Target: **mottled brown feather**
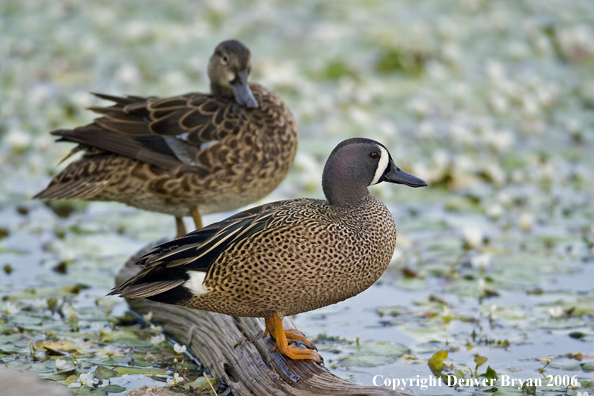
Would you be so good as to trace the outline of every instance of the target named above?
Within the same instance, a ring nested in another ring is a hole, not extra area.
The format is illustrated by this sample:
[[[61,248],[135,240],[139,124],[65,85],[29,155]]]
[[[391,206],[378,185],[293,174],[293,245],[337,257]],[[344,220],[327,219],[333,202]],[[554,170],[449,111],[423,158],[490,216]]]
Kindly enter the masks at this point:
[[[170,282],[158,285],[154,282],[142,283],[143,278],[161,270],[163,276],[174,271],[190,270],[207,272],[204,282],[207,293],[191,296],[185,301],[175,302],[189,307],[239,316],[270,317],[274,314],[292,315],[332,304],[353,296],[368,288],[383,274],[391,259],[396,244],[396,229],[390,211],[376,198],[368,194],[357,207],[336,207],[325,201],[309,199],[283,201],[265,205],[211,226],[218,228],[198,230],[182,238],[162,245],[139,261],[144,267],[141,272],[113,290],[110,294],[119,294],[126,297],[146,295],[154,296],[172,289]],[[214,257],[205,258],[214,252]]]
[[[259,84],[251,83],[250,87],[260,107],[256,108],[243,107],[230,99],[195,93],[164,99],[133,96],[121,97],[100,94],[96,96],[116,102],[112,106],[90,108],[103,116],[88,125],[71,131],[60,130],[52,132],[64,140],[80,143],[76,150],[85,152],[82,158],[68,165],[36,198],[51,198],[119,201],[142,209],[171,214],[178,217],[190,215],[191,208],[197,208],[203,214],[235,209],[260,199],[269,193],[284,179],[294,159],[297,143],[296,126],[291,112],[276,95]],[[161,136],[181,136],[183,144],[195,145],[195,157],[191,165],[181,161],[163,139],[148,145],[142,140]],[[206,143],[210,143],[206,149],[201,147]]]

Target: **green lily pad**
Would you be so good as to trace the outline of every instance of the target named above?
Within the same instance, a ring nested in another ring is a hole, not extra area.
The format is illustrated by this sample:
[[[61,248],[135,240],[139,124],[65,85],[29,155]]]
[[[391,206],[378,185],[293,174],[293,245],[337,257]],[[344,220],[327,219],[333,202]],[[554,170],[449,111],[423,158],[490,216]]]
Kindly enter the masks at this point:
[[[381,365],[388,364],[394,362],[395,358],[392,356],[387,355],[367,354],[359,354],[355,355],[351,355],[339,358],[336,364],[342,365],[348,367],[376,367]]]
[[[130,361],[130,357],[112,357],[96,355],[86,360],[88,363],[106,366],[110,366],[128,365]]]
[[[212,378],[207,378],[203,376],[201,376],[191,382],[188,382],[183,384],[183,388],[188,389],[192,388],[193,389],[198,392],[203,391],[211,391],[211,385],[216,383],[216,379]]]
[[[21,334],[17,333],[13,333],[15,334],[4,335],[0,335],[0,347],[5,344],[8,343],[12,343],[17,341],[21,339]]]
[[[104,387],[100,387],[99,390],[100,390],[107,393],[122,393],[126,391],[128,389],[124,387],[119,385],[111,384]]]
[[[154,375],[152,376],[158,375],[162,375],[164,376],[168,374],[167,370],[160,369],[154,368],[150,368],[128,367],[115,367],[114,370],[118,372],[118,376],[122,376],[128,374],[135,374]]]
[[[94,373],[95,378],[100,379],[108,379],[114,377],[118,375],[118,371],[102,366],[98,366],[95,370],[95,375]]]
[[[369,341],[357,344],[349,345],[344,349],[347,351],[353,351],[350,355],[338,358],[338,364],[349,367],[374,367],[378,365],[385,364],[393,361],[408,351],[407,347],[397,344],[385,342],[375,342]]]
[[[441,370],[443,366],[443,362],[448,356],[448,352],[444,350],[441,350],[437,352],[429,359],[428,363],[429,367],[433,370]]]
[[[79,395],[86,396],[106,396],[107,392],[101,388],[95,390],[87,386],[82,386],[78,391],[77,388],[70,388],[75,391],[77,396]]]
[[[125,347],[146,348],[154,346],[150,340],[144,340],[132,338],[123,338],[121,339],[117,339],[113,341],[113,345],[121,347]]]

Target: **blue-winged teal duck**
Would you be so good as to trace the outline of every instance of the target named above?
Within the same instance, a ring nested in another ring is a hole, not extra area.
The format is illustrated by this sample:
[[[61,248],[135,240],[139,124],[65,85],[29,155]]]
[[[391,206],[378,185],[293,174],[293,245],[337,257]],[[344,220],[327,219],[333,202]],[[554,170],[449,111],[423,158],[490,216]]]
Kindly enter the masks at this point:
[[[247,82],[251,73],[250,53],[247,47],[234,39],[218,44],[210,60],[208,72],[211,83],[211,94],[191,93],[171,98],[141,97],[133,96],[119,97],[95,94],[101,98],[116,102],[111,107],[93,107],[89,109],[102,115],[91,124],[71,130],[59,130],[51,132],[65,141],[79,143],[73,152],[84,151],[82,158],[72,163],[54,178],[45,190],[37,194],[35,198],[50,198],[116,201],[147,210],[175,215],[179,236],[186,234],[182,217],[192,215],[198,229],[202,226],[201,215],[236,209],[262,198],[276,188],[285,177],[293,163],[297,146],[297,134],[294,119],[289,109],[278,96],[261,85]]]
[[[266,333],[273,337],[280,352],[293,359],[309,359],[321,362],[319,354],[311,349],[300,349],[287,342],[298,340],[313,348],[312,344],[299,332],[293,329],[283,330],[282,316],[297,314],[339,302],[368,289],[386,270],[394,251],[396,240],[396,228],[390,212],[380,201],[369,193],[368,186],[382,182],[387,182],[417,187],[427,186],[424,181],[401,170],[395,165],[388,151],[381,143],[368,139],[356,138],[343,141],[334,149],[326,163],[322,178],[323,190],[327,200],[299,199],[269,203],[240,213],[225,220],[195,231],[181,238],[158,246],[141,258],[137,264],[145,266],[139,273],[112,290],[110,294],[130,298],[142,298],[237,316],[265,317]]]

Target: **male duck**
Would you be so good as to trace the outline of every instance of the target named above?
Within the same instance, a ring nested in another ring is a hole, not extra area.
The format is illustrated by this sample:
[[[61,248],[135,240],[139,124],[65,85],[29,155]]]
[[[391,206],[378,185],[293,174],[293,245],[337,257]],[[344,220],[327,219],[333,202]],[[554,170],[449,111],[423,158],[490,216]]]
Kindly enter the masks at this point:
[[[110,294],[130,298],[142,298],[237,316],[264,317],[266,326],[265,335],[270,333],[281,353],[293,359],[308,359],[321,362],[319,354],[311,349],[300,349],[287,341],[300,340],[313,349],[312,344],[296,329],[283,330],[282,318],[339,302],[366,290],[384,273],[392,257],[396,241],[396,228],[391,214],[381,201],[370,194],[367,187],[382,182],[387,182],[417,187],[427,186],[424,181],[401,170],[395,165],[386,147],[371,139],[353,138],[342,142],[332,151],[323,171],[322,186],[327,200],[299,199],[275,202],[256,207],[191,233],[179,239],[157,246],[136,263],[145,266],[140,272],[112,290]]]
[[[90,124],[73,130],[56,130],[51,133],[62,138],[58,140],[79,143],[72,153],[84,150],[82,158],[72,163],[54,178],[46,189],[37,194],[34,198],[51,198],[117,201],[139,208],[173,215],[176,219],[178,237],[187,234],[181,217],[192,215],[197,229],[202,227],[201,214],[206,214],[237,209],[264,197],[277,187],[289,171],[296,153],[297,137],[295,121],[289,109],[278,96],[261,85],[248,82],[251,72],[249,49],[237,40],[230,40],[219,43],[210,59],[208,73],[211,83],[211,94],[192,93],[170,98],[128,96],[120,97],[98,94],[94,95],[116,103],[109,107],[93,107],[89,109],[103,115]]]

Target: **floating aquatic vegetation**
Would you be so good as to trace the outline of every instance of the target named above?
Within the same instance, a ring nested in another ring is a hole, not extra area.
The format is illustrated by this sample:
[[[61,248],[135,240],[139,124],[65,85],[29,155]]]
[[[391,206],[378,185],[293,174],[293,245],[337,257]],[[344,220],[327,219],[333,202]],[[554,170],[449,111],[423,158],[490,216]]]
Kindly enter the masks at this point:
[[[83,108],[98,104],[88,91],[116,94],[167,95],[207,89],[206,68],[215,35],[244,40],[254,55],[254,80],[275,89],[294,112],[300,129],[300,146],[293,172],[266,201],[322,194],[317,176],[331,147],[348,136],[368,136],[383,141],[403,168],[429,181],[429,187],[413,199],[405,189],[373,189],[393,212],[399,233],[397,252],[380,284],[352,300],[296,317],[303,331],[315,336],[332,372],[369,385],[378,372],[389,373],[388,379],[433,375],[425,363],[439,350],[448,351],[445,374],[464,380],[500,377],[575,376],[584,391],[594,393],[592,343],[594,256],[594,156],[594,85],[592,81],[594,8],[592,1],[552,2],[492,2],[477,0],[454,2],[256,2],[216,1],[143,4],[140,0],[122,3],[20,0],[1,1],[0,166],[0,358],[7,366],[31,371],[85,394],[121,393],[141,385],[177,383],[187,389],[210,389],[211,382],[178,346],[176,350],[149,315],[142,320],[125,314],[125,302],[105,297],[122,262],[147,243],[167,235],[173,226],[167,217],[110,203],[62,202],[41,203],[30,200],[63,165],[57,164],[73,146],[55,143],[47,131],[89,123],[93,115]],[[533,388],[498,384],[497,393],[533,393]],[[554,385],[535,388],[536,394],[563,394],[568,387]],[[452,389],[412,386],[418,393],[453,393]],[[494,393],[493,387],[458,387],[465,393]],[[213,222],[226,216],[219,214],[204,218]]]

